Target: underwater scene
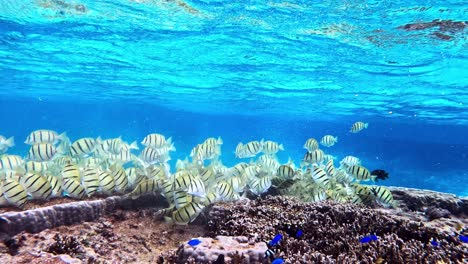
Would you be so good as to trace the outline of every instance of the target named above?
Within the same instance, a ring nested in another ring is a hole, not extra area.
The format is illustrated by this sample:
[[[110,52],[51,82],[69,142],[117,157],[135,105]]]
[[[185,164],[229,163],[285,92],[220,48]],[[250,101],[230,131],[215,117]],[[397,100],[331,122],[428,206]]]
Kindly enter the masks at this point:
[[[468,263],[468,81],[467,4],[461,1],[339,0],[313,1],[125,0],[0,0],[0,263],[436,263]]]

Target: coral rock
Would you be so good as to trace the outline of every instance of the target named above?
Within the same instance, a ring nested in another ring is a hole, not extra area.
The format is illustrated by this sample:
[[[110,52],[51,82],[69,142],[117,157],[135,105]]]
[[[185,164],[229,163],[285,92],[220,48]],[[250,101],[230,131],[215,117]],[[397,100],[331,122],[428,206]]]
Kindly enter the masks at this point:
[[[265,242],[260,242],[253,244],[249,244],[248,238],[244,236],[230,237],[232,236],[217,236],[215,239],[211,238],[197,238],[202,242],[196,246],[191,246],[185,243],[178,249],[178,259],[177,263],[186,263],[189,258],[197,263],[210,263],[215,261],[221,256],[226,263],[261,263],[263,259],[265,252],[268,248]],[[237,262],[237,260],[242,260],[242,262]]]

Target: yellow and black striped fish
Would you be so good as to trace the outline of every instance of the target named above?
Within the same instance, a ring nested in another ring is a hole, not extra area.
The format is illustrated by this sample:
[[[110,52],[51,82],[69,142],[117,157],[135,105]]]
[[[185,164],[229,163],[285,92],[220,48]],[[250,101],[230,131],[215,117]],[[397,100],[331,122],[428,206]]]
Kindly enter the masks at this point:
[[[324,146],[326,147],[330,147],[334,145],[337,141],[338,143],[338,137],[335,137],[331,135],[327,135],[323,136],[320,143]]]
[[[384,205],[393,206],[395,205],[392,193],[391,194],[390,190],[382,186],[373,186],[372,189],[372,191],[378,201]]]
[[[71,144],[70,148],[70,152],[72,156],[83,156],[91,154],[94,150],[96,145],[99,140],[89,137],[85,137],[87,138],[82,138],[75,141]]]
[[[254,157],[262,151],[263,147],[263,140],[261,141],[253,141],[246,143],[243,147],[243,157],[245,158]]]
[[[31,145],[39,143],[47,143],[54,144],[58,142],[59,140],[63,140],[67,138],[65,133],[60,134],[60,135],[56,132],[52,130],[48,130],[42,129],[41,130],[37,130],[30,133],[24,143]]]
[[[46,175],[46,178],[49,183],[51,187],[52,191],[51,197],[60,197],[62,194],[62,189],[59,178],[52,175]]]
[[[48,161],[52,159],[57,153],[61,151],[52,144],[48,143],[39,143],[32,145],[28,153],[28,159],[30,160],[43,162],[41,161]]]
[[[335,174],[335,170],[334,163],[332,159],[331,159],[326,163],[325,170],[330,177],[333,177]]]
[[[15,170],[18,168],[23,166],[23,160],[20,156],[16,155],[4,155],[0,157],[0,170]]]
[[[84,198],[86,193],[84,187],[77,181],[71,178],[67,179],[64,179],[62,186],[63,192],[64,190],[64,195],[77,199],[82,199]]]
[[[314,138],[310,138],[305,142],[304,146],[305,150],[306,148],[308,152],[311,152],[319,148],[319,146],[318,141]]]
[[[141,143],[142,145],[157,148],[162,148],[171,145],[171,138],[169,138],[166,140],[164,135],[153,133],[155,134],[150,134],[145,137]]]
[[[363,130],[364,129],[368,128],[368,123],[361,122],[359,121],[360,122],[355,122],[352,126],[350,132],[355,133],[357,133]]]
[[[29,161],[28,160],[25,164],[25,168],[26,172],[34,172],[41,173],[46,172],[49,166],[49,163],[47,162]]]
[[[362,166],[358,165],[354,165],[349,168],[348,171],[351,174],[358,180],[366,181],[375,179],[375,176],[371,175],[369,171],[369,170]]]
[[[31,196],[36,199],[42,199],[47,200],[52,194],[52,188],[50,184],[45,177],[42,176],[34,173],[28,173],[21,178],[21,182],[24,187]]]
[[[204,207],[198,203],[192,202],[173,212],[172,219],[176,225],[186,225],[196,219]]]
[[[173,192],[173,195],[174,203],[177,209],[179,209],[183,207],[192,202],[193,198],[193,196],[182,190],[177,190]]]
[[[226,181],[219,181],[215,187],[215,191],[216,195],[220,200],[225,201],[230,201],[232,198],[234,193],[233,190],[232,186]]]
[[[321,168],[317,166],[314,166],[312,173],[312,177],[314,181],[315,182],[320,185],[326,187],[328,187],[329,186],[330,178],[327,174],[326,171]]]
[[[107,171],[101,171],[99,175],[99,179],[100,191],[105,194],[109,195],[112,194],[115,188],[115,182],[113,176]]]
[[[283,145],[273,141],[265,141],[263,145],[262,151],[266,154],[275,154],[279,151],[284,149]]]
[[[278,168],[277,173],[277,174],[280,178],[285,179],[291,179],[294,177],[295,173],[294,169],[291,166],[287,165],[282,165]]]
[[[71,162],[68,162],[64,167],[61,172],[62,178],[63,180],[72,179],[78,182],[82,181],[81,180],[81,175],[78,166]]]
[[[159,192],[161,188],[159,186],[157,180],[153,179],[143,179],[134,189],[130,194],[130,197],[132,197],[132,199],[135,199],[142,195]],[[166,198],[169,200],[167,197]]]
[[[27,197],[28,197],[26,189],[17,181],[12,179],[6,179],[3,183],[3,185],[1,191],[2,191],[4,196],[9,203],[17,207],[22,208],[23,208],[25,204],[27,201]]]
[[[324,157],[324,153],[322,150],[318,149],[306,153],[303,159],[303,163],[305,164],[309,164],[320,163],[323,161]]]
[[[128,179],[124,168],[120,165],[115,164],[110,167],[111,174],[114,179],[115,183],[115,191],[119,193],[124,193],[126,189],[128,186]]]
[[[97,169],[88,167],[83,170],[82,184],[88,196],[89,197],[96,193],[98,190],[100,186],[99,181],[99,172]]]

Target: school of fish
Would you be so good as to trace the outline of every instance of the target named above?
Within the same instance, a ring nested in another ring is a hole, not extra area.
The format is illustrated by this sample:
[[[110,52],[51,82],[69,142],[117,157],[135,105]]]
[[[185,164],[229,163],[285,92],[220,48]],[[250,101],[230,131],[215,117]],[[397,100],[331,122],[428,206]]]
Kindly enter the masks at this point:
[[[147,194],[161,194],[171,206],[161,211],[167,220],[178,225],[185,225],[195,220],[206,206],[217,201],[232,201],[240,198],[249,192],[258,195],[267,192],[271,187],[275,188],[283,195],[295,196],[307,202],[315,202],[329,199],[341,202],[366,203],[376,202],[386,205],[394,205],[393,197],[389,190],[382,186],[364,185],[360,182],[373,181],[375,177],[363,166],[358,158],[349,155],[340,161],[337,168],[334,164],[334,157],[321,150],[317,139],[311,138],[304,143],[305,153],[304,157],[298,168],[291,160],[282,165],[276,157],[276,152],[284,150],[283,145],[273,141],[261,140],[238,144],[235,151],[236,158],[250,160],[246,162],[240,162],[231,167],[224,166],[220,159],[222,142],[221,138],[209,138],[194,147],[186,160],[177,160],[174,171],[169,167],[170,153],[176,150],[171,138],[167,138],[161,134],[149,134],[141,142],[142,150],[137,142],[128,143],[121,138],[106,139],[87,137],[71,141],[65,133],[60,134],[55,131],[42,129],[31,132],[24,143],[31,146],[25,157],[5,153],[15,144],[13,138],[0,137],[0,149],[2,153],[0,157],[0,206],[15,206],[21,208],[31,199],[45,200],[55,197],[66,196],[77,199],[99,195],[107,196],[120,194],[135,198]],[[319,143],[324,146],[329,147],[338,142],[337,137],[326,134]],[[368,124],[359,126],[361,131]]]

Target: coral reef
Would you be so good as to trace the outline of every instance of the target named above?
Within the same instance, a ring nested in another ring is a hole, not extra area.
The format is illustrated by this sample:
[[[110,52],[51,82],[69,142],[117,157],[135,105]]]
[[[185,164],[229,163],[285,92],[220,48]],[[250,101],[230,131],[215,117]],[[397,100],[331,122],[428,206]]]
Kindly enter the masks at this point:
[[[262,262],[265,252],[268,248],[265,242],[261,242],[257,243],[249,242],[248,238],[244,236],[235,237],[223,236],[216,236],[216,238],[202,238],[204,237],[197,238],[202,242],[198,245],[193,247],[186,243],[181,245],[177,253],[178,256],[177,263],[186,263],[190,257],[196,263],[210,263],[218,260],[222,255],[223,261],[228,263],[235,262],[236,259],[242,259],[242,263],[257,263]]]
[[[388,263],[434,263],[438,261],[448,261],[454,263],[461,263],[467,260],[468,254],[463,244],[454,237],[450,237],[434,228],[426,227],[423,223],[404,219],[384,213],[359,205],[324,202],[320,203],[302,203],[294,199],[286,197],[268,197],[264,199],[260,199],[253,201],[246,201],[229,204],[218,204],[213,207],[209,215],[210,220],[208,224],[211,235],[241,236],[253,237],[257,241],[269,241],[278,233],[283,234],[284,240],[277,248],[277,256],[284,258],[288,263],[336,263],[375,263],[378,259],[382,259]],[[304,235],[299,239],[287,235],[287,229],[289,225],[296,225],[304,231]],[[359,239],[372,233],[378,235],[378,240],[367,243],[360,243]],[[435,247],[430,244],[431,238],[440,241],[441,247]]]

